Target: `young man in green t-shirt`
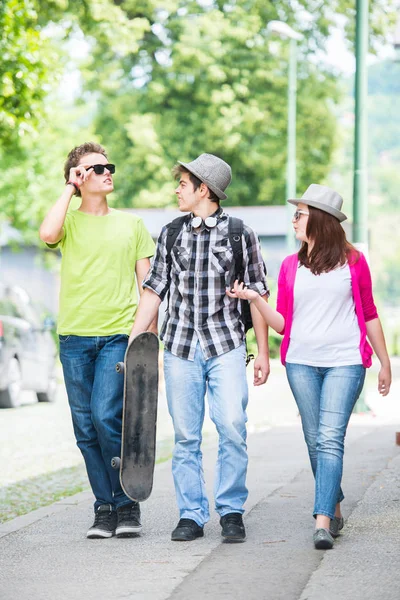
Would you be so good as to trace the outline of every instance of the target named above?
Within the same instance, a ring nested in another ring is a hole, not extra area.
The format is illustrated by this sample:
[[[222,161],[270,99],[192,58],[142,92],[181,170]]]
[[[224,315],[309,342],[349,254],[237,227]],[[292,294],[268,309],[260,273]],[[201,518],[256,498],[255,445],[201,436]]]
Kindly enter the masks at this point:
[[[119,482],[119,472],[111,468],[111,458],[120,455],[122,418],[123,379],[115,370],[116,363],[123,360],[138,304],[136,282],[142,294],[142,282],[150,266],[150,258],[154,253],[154,244],[141,219],[131,214],[123,213],[108,206],[107,195],[113,191],[113,175],[116,166],[109,164],[104,148],[97,143],[86,143],[70,151],[65,166],[66,187],[54,206],[49,211],[40,228],[40,238],[51,247],[59,247],[62,253],[60,303],[58,330],[60,342],[60,355],[77,444],[83,454],[89,479],[95,498],[95,520],[87,534],[87,538],[108,538],[115,534],[120,537],[137,534],[142,530],[139,504],[130,500],[124,493]],[[73,194],[82,198],[81,205],[77,210],[68,211]],[[151,330],[157,329],[153,322]]]

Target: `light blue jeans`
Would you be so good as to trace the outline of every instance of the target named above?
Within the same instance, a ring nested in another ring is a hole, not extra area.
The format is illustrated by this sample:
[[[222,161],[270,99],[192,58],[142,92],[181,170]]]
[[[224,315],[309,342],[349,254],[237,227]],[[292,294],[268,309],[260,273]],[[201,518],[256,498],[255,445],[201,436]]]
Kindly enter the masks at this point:
[[[172,469],[180,517],[193,519],[199,526],[203,526],[209,519],[209,506],[205,489],[202,462],[201,442],[205,408],[205,395],[207,391],[210,417],[217,429],[219,436],[219,444],[214,489],[215,507],[220,516],[233,512],[244,513],[243,505],[247,498],[248,492],[245,484],[248,460],[246,441],[246,431],[248,392],[245,361],[246,353],[244,344],[239,347],[220,356],[206,360],[198,344],[196,349],[194,361],[178,358],[165,349],[164,358],[164,365],[166,389],[169,411],[172,418],[175,432],[175,443],[172,462]]]
[[[347,426],[353,409],[363,387],[365,376],[365,368],[361,365],[334,367],[316,367],[291,363],[286,363],[287,377],[301,416],[304,436],[308,449],[312,469],[315,479],[315,501],[313,514],[334,517],[336,504],[344,499],[341,484],[343,466],[344,442]]]

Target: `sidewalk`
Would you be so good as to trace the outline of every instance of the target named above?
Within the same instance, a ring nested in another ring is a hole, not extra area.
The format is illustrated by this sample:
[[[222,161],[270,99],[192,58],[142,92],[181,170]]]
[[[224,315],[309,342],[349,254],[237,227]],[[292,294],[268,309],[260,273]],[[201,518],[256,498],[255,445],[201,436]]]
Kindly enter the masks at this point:
[[[395,445],[395,431],[400,429],[400,425],[356,415],[348,431],[343,486],[346,497],[343,507],[347,523],[332,552],[315,551],[312,544],[313,520],[311,515],[313,499],[313,483],[299,423],[252,433],[249,437],[249,465],[248,486],[250,491],[245,517],[248,536],[246,543],[237,545],[222,545],[217,515],[213,514],[205,530],[205,537],[190,543],[172,543],[169,535],[178,520],[169,461],[156,467],[153,495],[142,506],[143,535],[135,539],[86,540],[85,533],[92,519],[92,499],[90,494],[81,494],[0,526],[0,600],[126,600],[195,600],[229,598],[233,600],[378,600],[398,600],[400,596],[400,518],[400,448]],[[211,500],[216,447],[210,442],[204,453],[205,475]]]

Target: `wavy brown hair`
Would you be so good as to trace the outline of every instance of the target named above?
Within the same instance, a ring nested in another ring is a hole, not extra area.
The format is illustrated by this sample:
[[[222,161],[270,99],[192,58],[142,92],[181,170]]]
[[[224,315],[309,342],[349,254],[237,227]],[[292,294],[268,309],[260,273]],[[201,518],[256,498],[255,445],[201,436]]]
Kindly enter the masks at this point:
[[[64,175],[66,183],[69,179],[70,169],[74,167],[78,166],[80,160],[83,156],[94,153],[101,154],[107,159],[106,151],[100,144],[93,142],[86,142],[72,149],[69,153],[66,161],[64,165]],[[81,193],[78,189],[74,194],[75,195],[81,198]]]
[[[299,264],[309,268],[314,275],[317,275],[331,271],[339,266],[343,266],[346,262],[355,263],[359,258],[359,253],[353,245],[347,241],[345,232],[338,219],[326,212],[308,205],[309,216],[306,231],[307,238],[313,241],[314,245],[308,256],[308,242],[303,242],[298,253]]]

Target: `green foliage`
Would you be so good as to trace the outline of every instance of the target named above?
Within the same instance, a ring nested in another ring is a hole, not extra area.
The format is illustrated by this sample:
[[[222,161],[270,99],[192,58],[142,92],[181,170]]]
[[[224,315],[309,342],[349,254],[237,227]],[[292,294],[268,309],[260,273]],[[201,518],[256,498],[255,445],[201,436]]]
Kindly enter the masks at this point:
[[[400,297],[400,266],[398,258],[399,254],[399,248],[396,256],[390,256],[386,262],[384,271],[379,276],[378,281],[378,285],[382,286],[384,299],[387,305],[398,307],[398,300]]]
[[[368,111],[368,120],[371,125],[369,139],[371,155],[374,159],[383,153],[387,154],[396,149],[400,149],[400,119],[398,107],[398,100],[400,92],[400,62],[386,60],[369,68],[368,87],[369,98]]]
[[[0,4],[0,29],[1,33],[0,42],[0,147],[7,150],[18,144],[21,137],[32,134],[37,126],[38,122],[48,90],[49,80],[54,80],[56,56],[50,40],[40,30],[37,25],[38,17],[35,7],[35,3],[31,0],[3,0]]]
[[[146,19],[152,27],[135,40],[140,50],[121,56],[99,39],[86,71],[91,74],[100,56],[106,55],[108,61],[86,78],[90,89],[101,91],[96,128],[118,164],[121,177],[118,183],[117,201],[120,206],[166,206],[174,203],[169,171],[177,159],[191,160],[204,150],[222,156],[232,165],[234,177],[228,192],[230,205],[277,204],[285,201],[288,41],[273,38],[265,26],[272,19],[283,19],[305,35],[299,46],[297,135],[298,190],[306,189],[310,181],[324,181],[329,171],[335,144],[336,125],[332,105],[339,97],[336,81],[325,65],[317,63],[314,54],[323,46],[337,15],[341,13],[354,22],[354,3],[342,0],[329,5],[313,0],[298,1],[297,7],[286,1],[259,1],[237,0],[233,3],[215,2],[171,2],[159,4],[151,2],[131,3],[119,3],[130,19]],[[379,39],[391,17],[389,9],[381,16],[382,1],[371,2],[373,38]]]
[[[151,34],[142,40],[140,52],[121,62],[118,56],[114,62],[114,73],[121,73],[119,90],[115,84],[116,78],[109,78],[112,63],[107,63],[107,77],[96,80],[103,91],[95,127],[110,150],[122,176],[117,191],[118,203],[123,206],[163,206],[174,203],[169,171],[177,159],[190,160],[205,150],[222,156],[232,165],[234,176],[229,192],[229,205],[269,204],[284,203],[285,189],[288,43],[284,40],[274,42],[274,52],[264,24],[279,16],[279,12],[288,5],[284,2],[253,3],[250,12],[248,2],[241,0],[232,5],[186,3],[185,9],[165,16],[158,30],[153,27]],[[321,180],[326,176],[334,144],[334,122],[328,101],[336,97],[335,83],[329,73],[322,73],[309,59],[309,44],[307,36],[300,53],[302,58],[299,67],[298,139],[299,189],[307,187],[311,178]],[[322,21],[321,11],[317,12],[316,24]],[[92,56],[92,66],[97,62],[97,56]],[[148,13],[149,22],[155,18]]]
[[[368,70],[368,129],[369,243],[369,251],[374,283],[374,296],[381,307],[393,307],[399,305],[400,295],[400,244],[397,232],[400,228],[400,205],[399,201],[400,175],[398,166],[400,158],[400,114],[397,109],[400,77],[400,64],[388,60],[371,65]],[[352,116],[353,110],[352,85],[347,85],[347,96],[338,109],[338,120],[340,124],[341,150],[335,157],[335,164],[329,183],[341,192],[345,200],[345,211],[351,218],[352,208],[351,204],[353,171],[353,153],[354,133]],[[387,332],[388,336],[395,327],[394,319],[390,315]]]
[[[397,97],[400,93],[400,61],[386,60],[369,67],[368,76],[368,93],[370,97],[389,96]]]
[[[400,178],[399,166],[400,154],[400,115],[397,108],[400,89],[400,63],[386,60],[369,68],[369,101],[368,106],[369,140],[370,190],[371,253],[376,275],[376,294],[385,306],[395,307],[399,305],[400,295],[400,242],[397,233],[400,227],[400,204],[399,200]],[[394,330],[395,324],[392,317],[389,327]]]
[[[39,122],[37,131],[20,139],[18,144],[6,151],[0,151],[0,158],[2,166],[2,176],[0,182],[0,224],[5,218],[16,228],[24,233],[25,242],[35,244],[39,242],[38,228],[47,211],[60,194],[64,185],[63,167],[67,154],[76,141],[76,145],[90,139],[97,140],[94,133],[89,127],[80,125],[80,121],[87,110],[87,106],[79,110],[63,108],[59,99],[55,98],[52,104],[48,105]]]
[[[0,122],[1,128],[0,153],[6,173],[0,184],[1,213],[29,235],[37,227],[38,221],[60,192],[62,164],[69,149],[91,137],[103,142],[117,166],[115,203],[120,206],[165,206],[174,203],[170,170],[177,159],[191,159],[204,151],[218,153],[232,164],[234,177],[229,193],[229,204],[273,204],[285,202],[288,41],[272,36],[267,29],[268,22],[274,19],[284,20],[305,35],[298,52],[298,191],[305,189],[311,180],[323,181],[327,176],[335,147],[336,126],[332,108],[339,96],[336,78],[316,59],[339,13],[354,21],[354,1],[334,0],[330,4],[314,0],[238,0],[228,3],[218,0],[35,0],[3,0],[0,6],[0,26],[2,30],[0,76]],[[64,72],[79,69],[86,83],[77,104],[84,117],[71,113],[59,99],[47,95],[58,76],[57,63]],[[372,39],[380,40],[391,18],[391,0],[371,0]],[[67,58],[65,40],[74,45],[81,37],[88,44],[89,52],[80,59],[78,45],[73,63]]]
[[[282,340],[282,336],[277,335],[270,327],[269,332],[269,346],[270,358],[273,359],[279,358],[280,354],[280,347]],[[246,342],[247,350],[248,354],[253,354],[256,358],[257,354],[257,344],[255,334],[252,328],[246,335]]]

